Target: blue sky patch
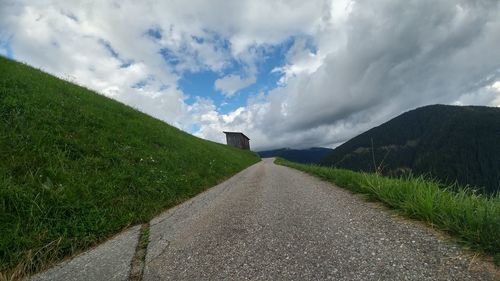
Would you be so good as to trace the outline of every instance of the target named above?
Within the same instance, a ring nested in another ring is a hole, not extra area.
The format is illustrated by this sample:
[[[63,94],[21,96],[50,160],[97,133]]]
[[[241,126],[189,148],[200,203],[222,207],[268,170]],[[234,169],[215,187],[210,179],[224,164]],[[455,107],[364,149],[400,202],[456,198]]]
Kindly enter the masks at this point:
[[[190,129],[190,132],[193,134],[199,131],[201,127],[199,124],[193,124]]]
[[[162,56],[166,63],[172,66],[178,65],[180,62],[180,60],[170,49],[166,48],[161,48],[159,52],[161,56]]]
[[[11,59],[13,59],[13,51],[10,42],[10,38],[6,41],[0,41],[0,54],[2,54]]]
[[[147,84],[147,80],[142,80],[138,82],[131,86],[132,88],[136,89],[140,89],[144,88]]]
[[[238,91],[232,97],[225,97],[220,92],[215,89],[215,81],[228,75],[236,75],[244,78],[248,77],[248,66],[236,60],[232,60],[228,67],[220,72],[216,72],[208,70],[197,72],[187,72],[183,74],[179,82],[179,87],[189,98],[185,101],[189,104],[196,102],[196,97],[210,98],[217,107],[220,113],[226,114],[246,105],[248,98],[262,92],[266,93],[271,90],[277,87],[279,79],[284,75],[278,72],[272,72],[273,69],[286,65],[286,54],[293,44],[296,39],[290,38],[279,45],[267,46],[254,51],[262,53],[261,59],[255,63],[257,70],[255,83]]]
[[[162,37],[162,30],[160,28],[156,27],[155,27],[147,30],[146,34],[151,37],[157,40],[160,40]]]
[[[214,84],[215,80],[219,78],[218,74],[212,71],[203,71],[194,73],[190,72],[185,72],[180,80],[178,84],[180,89],[187,95],[190,95],[187,101],[190,105],[196,101],[196,96],[207,97],[213,100],[217,103],[223,100],[221,96],[216,92],[214,88]]]
[[[101,44],[114,58],[119,59],[119,55],[118,54],[115,50],[111,45],[111,44],[103,39],[98,39],[99,44]]]
[[[109,52],[111,56],[119,61],[120,61],[120,68],[126,68],[135,62],[133,60],[129,60],[122,58],[119,54],[111,45],[108,41],[102,39],[98,39],[99,44],[100,44]]]

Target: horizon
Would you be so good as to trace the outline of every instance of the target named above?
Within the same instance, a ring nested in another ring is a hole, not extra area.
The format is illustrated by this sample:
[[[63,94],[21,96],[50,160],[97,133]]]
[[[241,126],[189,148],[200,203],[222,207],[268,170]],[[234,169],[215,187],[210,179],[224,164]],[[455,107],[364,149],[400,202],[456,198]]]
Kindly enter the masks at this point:
[[[126,3],[104,1],[82,5],[60,1],[10,1],[0,4],[0,55],[31,65],[124,103],[198,137],[218,142],[225,143],[224,131],[239,131],[250,137],[252,150],[261,151],[283,148],[301,149],[315,147],[333,148],[369,129],[412,109],[434,104],[500,106],[500,37],[495,35],[500,33],[500,2],[492,1],[470,4],[465,1],[414,1],[412,5],[395,1],[376,3],[341,0],[337,1],[279,2],[253,1],[185,2],[181,1]],[[219,11],[224,11],[225,16],[220,18]]]

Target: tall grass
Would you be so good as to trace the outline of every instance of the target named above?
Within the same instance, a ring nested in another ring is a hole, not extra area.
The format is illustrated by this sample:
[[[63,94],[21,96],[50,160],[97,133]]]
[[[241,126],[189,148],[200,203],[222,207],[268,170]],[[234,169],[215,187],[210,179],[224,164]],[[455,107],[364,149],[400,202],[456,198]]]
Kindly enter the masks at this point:
[[[90,247],[131,225],[146,222],[163,210],[184,200],[223,180],[259,160],[256,154],[197,138],[120,103],[22,64],[0,57],[0,278],[11,276],[18,277],[44,268],[54,262]]]
[[[455,187],[444,187],[434,181],[421,177],[387,178],[374,174],[360,173],[352,171],[312,165],[306,165],[295,163],[282,159],[277,159],[276,163],[304,171],[352,191],[364,194],[373,199],[379,200],[388,206],[397,210],[402,214],[408,217],[424,221],[443,231],[447,232],[472,248],[476,250],[484,251],[495,256],[496,260],[500,254],[500,193],[490,196],[478,195],[469,190]]]

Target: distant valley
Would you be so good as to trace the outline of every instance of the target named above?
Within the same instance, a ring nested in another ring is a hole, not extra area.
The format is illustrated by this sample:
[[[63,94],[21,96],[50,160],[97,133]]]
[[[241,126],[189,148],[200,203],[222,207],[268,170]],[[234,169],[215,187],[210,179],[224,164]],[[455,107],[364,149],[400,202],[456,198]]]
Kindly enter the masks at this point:
[[[259,156],[263,158],[276,157],[280,157],[285,159],[291,161],[299,163],[308,164],[318,163],[324,159],[328,155],[333,151],[333,149],[318,147],[315,147],[307,149],[295,149],[285,148],[258,152]]]

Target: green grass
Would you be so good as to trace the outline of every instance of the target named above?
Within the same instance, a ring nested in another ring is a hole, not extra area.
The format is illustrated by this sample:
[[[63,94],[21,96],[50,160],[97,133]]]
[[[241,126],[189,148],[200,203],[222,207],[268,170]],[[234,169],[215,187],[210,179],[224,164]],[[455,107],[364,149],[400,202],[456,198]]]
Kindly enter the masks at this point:
[[[306,165],[295,163],[282,159],[277,159],[275,163],[301,170],[334,183],[338,186],[366,195],[371,199],[379,200],[389,207],[397,210],[404,216],[424,221],[450,234],[473,249],[486,252],[494,256],[496,261],[500,254],[500,194],[489,196],[477,195],[470,191],[453,187],[446,188],[433,181],[424,179],[423,177],[391,178],[382,177],[375,174],[360,173],[352,171],[312,165]]]
[[[147,245],[149,241],[150,234],[150,230],[148,226],[147,228],[144,229],[141,236],[141,240],[140,243],[141,243],[146,246],[147,246]]]
[[[138,111],[84,88],[56,78],[37,69],[0,57],[0,279],[35,272],[55,262],[93,246],[129,226],[146,222],[166,208],[173,206],[260,160],[256,154],[197,138]]]

